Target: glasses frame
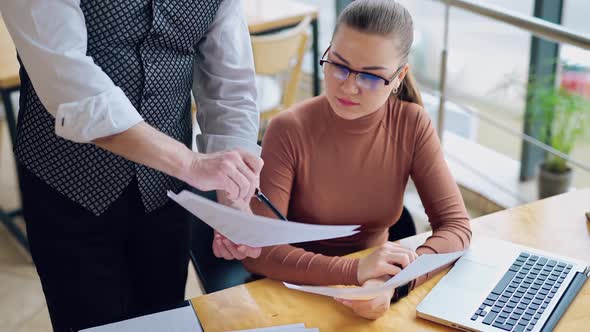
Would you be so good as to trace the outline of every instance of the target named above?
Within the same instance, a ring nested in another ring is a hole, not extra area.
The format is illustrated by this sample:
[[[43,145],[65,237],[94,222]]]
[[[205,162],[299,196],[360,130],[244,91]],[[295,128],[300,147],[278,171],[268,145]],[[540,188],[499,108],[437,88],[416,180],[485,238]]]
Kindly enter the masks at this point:
[[[328,60],[324,60],[327,54],[331,47],[330,45],[326,50],[319,61],[320,67],[325,68],[323,65],[326,63],[328,63],[348,70],[348,74],[346,78],[341,81],[345,81],[351,74],[355,74],[355,81],[357,80],[358,74],[363,74],[373,76],[378,78],[384,81],[384,85],[388,85],[392,83],[399,74],[405,65],[405,64],[401,65],[396,71],[394,75],[389,79],[383,77],[379,75],[371,73],[364,71],[359,71],[352,69],[345,65]]]

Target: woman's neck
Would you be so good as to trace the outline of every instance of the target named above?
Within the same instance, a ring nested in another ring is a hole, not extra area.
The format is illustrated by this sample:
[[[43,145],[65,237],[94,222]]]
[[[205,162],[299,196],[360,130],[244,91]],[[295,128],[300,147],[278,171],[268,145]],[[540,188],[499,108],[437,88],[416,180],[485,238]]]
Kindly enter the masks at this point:
[[[353,133],[362,133],[367,132],[374,128],[381,121],[389,103],[389,99],[385,104],[373,111],[350,118],[343,117],[336,112],[326,98],[325,101],[328,112],[328,119],[330,127],[342,132]]]

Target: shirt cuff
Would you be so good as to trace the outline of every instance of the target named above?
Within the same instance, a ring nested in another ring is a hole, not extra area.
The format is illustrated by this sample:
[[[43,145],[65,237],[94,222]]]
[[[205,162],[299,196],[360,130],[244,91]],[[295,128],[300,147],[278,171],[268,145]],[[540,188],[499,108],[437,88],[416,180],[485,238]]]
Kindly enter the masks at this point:
[[[260,157],[261,152],[261,147],[254,142],[240,137],[232,136],[208,134],[199,134],[197,137],[197,143],[198,151],[204,153],[210,153],[230,150],[238,148]]]
[[[56,135],[68,140],[80,143],[87,143],[99,138],[117,134],[125,131],[143,121],[140,115],[124,93],[119,87],[114,87],[96,96],[90,97],[77,101],[59,105],[56,113],[55,124],[55,131]]]

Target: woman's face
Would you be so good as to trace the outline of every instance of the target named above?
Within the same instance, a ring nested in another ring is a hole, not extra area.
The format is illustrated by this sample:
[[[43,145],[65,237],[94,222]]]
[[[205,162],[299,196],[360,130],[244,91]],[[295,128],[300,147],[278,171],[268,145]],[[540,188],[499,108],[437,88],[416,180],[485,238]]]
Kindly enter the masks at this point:
[[[331,46],[324,59],[330,62],[323,65],[325,77],[326,95],[331,106],[338,116],[347,119],[355,119],[374,112],[384,104],[394,89],[398,87],[409,68],[407,64],[401,63],[395,41],[389,38],[373,34],[362,33],[343,24],[338,29],[332,41]],[[389,85],[385,85],[385,81],[376,76],[382,77],[387,80],[392,80]],[[356,74],[346,69],[362,72],[364,74]]]

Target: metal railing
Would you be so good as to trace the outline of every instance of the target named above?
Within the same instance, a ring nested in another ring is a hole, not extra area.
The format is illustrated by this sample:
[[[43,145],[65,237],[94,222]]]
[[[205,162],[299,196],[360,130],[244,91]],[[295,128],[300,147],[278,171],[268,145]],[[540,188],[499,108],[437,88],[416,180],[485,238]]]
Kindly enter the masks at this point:
[[[586,165],[581,162],[571,158],[567,155],[560,151],[555,149],[554,148],[531,136],[527,135],[500,122],[495,120],[490,116],[482,113],[471,107],[462,104],[458,101],[451,98],[445,97],[445,100],[453,103],[460,109],[466,113],[477,118],[482,121],[487,123],[494,127],[506,132],[513,136],[517,137],[546,151],[568,161],[570,164],[588,172],[590,172],[590,166]],[[429,93],[436,97],[441,97],[441,92],[421,86],[420,89]]]
[[[466,0],[433,0],[445,4],[446,8],[454,7],[486,17],[496,21],[500,21],[530,32],[537,36],[557,42],[569,44],[582,48],[590,50],[590,37],[575,32],[560,25],[553,23],[534,17],[510,11],[500,7],[491,5],[483,4],[476,1]],[[445,24],[448,25],[448,16]]]
[[[590,51],[590,37],[575,32],[560,25],[534,17],[520,14],[506,9],[469,0],[431,0],[445,5],[443,48],[441,54],[441,64],[440,73],[438,121],[437,126],[439,137],[442,141],[444,131],[445,101],[449,100],[446,94],[446,79],[447,67],[450,11],[452,7],[457,8],[517,27],[527,31],[536,36],[558,42],[573,45]],[[525,134],[509,127],[460,103],[453,102],[468,113],[486,122],[495,127],[538,147],[547,152],[566,160],[572,165],[590,173],[590,166],[586,165],[555,149],[534,137]]]

